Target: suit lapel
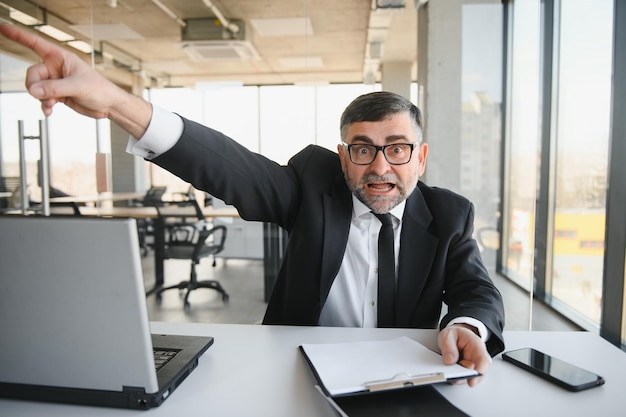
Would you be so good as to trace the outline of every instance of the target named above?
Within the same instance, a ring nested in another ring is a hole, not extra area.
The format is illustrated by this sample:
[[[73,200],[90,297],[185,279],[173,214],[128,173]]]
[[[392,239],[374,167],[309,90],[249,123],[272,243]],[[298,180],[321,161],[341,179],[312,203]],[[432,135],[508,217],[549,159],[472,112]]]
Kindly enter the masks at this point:
[[[437,246],[438,239],[427,230],[432,219],[432,215],[419,188],[416,188],[407,201],[404,212],[400,244],[397,296],[396,324],[400,327],[408,327],[412,315],[431,269]]]
[[[340,175],[335,182],[331,194],[323,196],[324,235],[321,271],[320,294],[321,305],[324,304],[329,292],[335,277],[339,270],[346,248],[351,220],[352,212],[352,206],[351,193],[346,185],[344,178]]]

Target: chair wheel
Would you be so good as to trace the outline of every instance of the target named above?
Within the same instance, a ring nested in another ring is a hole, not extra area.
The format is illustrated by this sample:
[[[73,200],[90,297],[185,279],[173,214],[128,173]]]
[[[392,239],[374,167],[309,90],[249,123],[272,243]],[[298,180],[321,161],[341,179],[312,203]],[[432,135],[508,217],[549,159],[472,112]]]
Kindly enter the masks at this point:
[[[223,302],[228,302],[229,300],[229,295],[227,294],[223,294],[222,296]]]
[[[185,301],[184,306],[185,310],[189,310],[190,308],[190,303],[187,301]]]

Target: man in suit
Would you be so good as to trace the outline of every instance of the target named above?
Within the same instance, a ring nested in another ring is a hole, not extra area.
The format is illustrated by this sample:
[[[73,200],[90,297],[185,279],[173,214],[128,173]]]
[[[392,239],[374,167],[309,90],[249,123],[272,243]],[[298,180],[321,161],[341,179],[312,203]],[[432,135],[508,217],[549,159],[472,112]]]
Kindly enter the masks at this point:
[[[55,103],[62,102],[84,115],[109,118],[130,134],[128,150],[165,168],[195,186],[235,206],[244,219],[277,223],[289,232],[289,242],[281,269],[264,318],[266,324],[349,326],[377,326],[379,319],[377,293],[377,235],[381,224],[377,214],[392,214],[395,267],[395,306],[389,326],[428,328],[441,327],[438,340],[445,363],[460,362],[484,374],[490,367],[491,357],[504,349],[502,334],[504,322],[502,298],[488,276],[473,237],[473,206],[468,200],[447,190],[427,186],[418,180],[425,168],[428,146],[422,141],[421,116],[417,108],[401,96],[386,92],[372,93],[356,98],[341,117],[341,140],[336,153],[316,146],[307,147],[282,166],[248,150],[223,134],[153,106],[139,97],[129,94],[107,81],[76,56],[37,37],[9,25],[0,25],[0,33],[34,50],[44,60],[28,69],[25,83],[31,95],[41,100],[44,113],[49,116]],[[447,304],[448,312],[440,320],[442,302]]]

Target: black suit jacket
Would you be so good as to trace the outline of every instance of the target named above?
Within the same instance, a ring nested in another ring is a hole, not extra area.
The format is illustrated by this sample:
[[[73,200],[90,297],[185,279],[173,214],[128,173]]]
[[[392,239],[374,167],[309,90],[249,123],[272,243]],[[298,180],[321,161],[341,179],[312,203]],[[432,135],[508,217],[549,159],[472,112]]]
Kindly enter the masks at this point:
[[[341,263],[346,247],[352,212],[352,197],[343,177],[338,154],[317,146],[309,146],[293,157],[285,167],[262,156],[251,152],[219,132],[184,119],[184,134],[173,148],[152,161],[193,185],[235,206],[243,219],[276,223],[289,232],[288,247],[264,319],[264,324],[317,325],[320,313]],[[504,349],[502,336],[504,313],[501,296],[493,284],[482,262],[476,242],[472,239],[473,223],[473,206],[468,200],[447,190],[428,186],[421,182],[407,200],[403,220],[398,271],[397,326],[414,328],[436,328],[441,315],[442,301],[448,305],[448,311],[439,324],[442,328],[452,319],[459,316],[473,317],[484,323],[492,335],[486,346],[493,356]]]

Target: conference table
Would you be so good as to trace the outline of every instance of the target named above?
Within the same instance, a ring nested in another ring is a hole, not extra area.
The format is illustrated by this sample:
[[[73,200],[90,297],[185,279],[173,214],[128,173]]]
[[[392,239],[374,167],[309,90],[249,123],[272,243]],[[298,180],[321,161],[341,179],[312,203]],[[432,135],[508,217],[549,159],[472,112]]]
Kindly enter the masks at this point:
[[[51,203],[62,203],[92,204],[97,206],[105,202],[135,201],[140,200],[145,196],[145,192],[104,192],[96,194],[90,195],[75,196],[53,197],[49,198]]]
[[[337,415],[327,401],[314,387],[316,383],[311,371],[298,349],[302,343],[329,343],[388,339],[406,335],[432,349],[436,349],[436,331],[413,329],[377,329],[221,324],[152,322],[151,331],[158,333],[213,336],[216,342],[200,358],[198,366],[161,406],[145,413],[150,416],[285,417],[331,417]],[[624,389],[626,382],[626,354],[597,335],[589,332],[541,332],[507,331],[504,335],[508,350],[524,347],[533,347],[598,373],[606,379],[606,385],[585,391],[573,393],[551,384],[496,357],[489,372],[478,386],[437,384],[436,389],[450,402],[468,415],[478,417],[554,416],[583,417],[598,416],[607,417],[624,415]],[[143,414],[139,411],[7,400],[0,400],[0,415],[13,417],[26,416],[66,417],[79,416],[127,416]]]

